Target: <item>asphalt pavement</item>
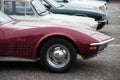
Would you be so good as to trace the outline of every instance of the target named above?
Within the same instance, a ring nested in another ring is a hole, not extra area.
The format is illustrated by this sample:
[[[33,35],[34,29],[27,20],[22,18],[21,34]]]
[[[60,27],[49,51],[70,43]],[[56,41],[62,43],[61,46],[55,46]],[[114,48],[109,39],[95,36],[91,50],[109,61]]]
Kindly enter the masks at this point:
[[[108,14],[109,24],[104,27],[100,32],[106,33],[106,34],[110,35],[115,38],[115,40],[109,44],[106,51],[100,54],[93,58],[87,60],[83,60],[79,55],[78,58],[76,65],[72,69],[70,72],[64,73],[52,73],[45,71],[43,67],[39,64],[41,63],[25,62],[0,62],[0,80],[120,80],[120,2],[110,2],[108,5]]]

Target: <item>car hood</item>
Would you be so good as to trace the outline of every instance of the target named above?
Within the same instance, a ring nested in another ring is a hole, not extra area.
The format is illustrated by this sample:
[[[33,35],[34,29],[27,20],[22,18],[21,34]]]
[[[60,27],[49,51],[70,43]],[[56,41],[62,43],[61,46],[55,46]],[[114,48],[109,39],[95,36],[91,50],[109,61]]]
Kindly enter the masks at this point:
[[[84,0],[80,1],[78,0],[74,0],[76,1],[72,1],[69,3],[79,3],[84,4],[90,6],[90,5],[93,6],[99,6],[107,4],[105,3],[107,2],[101,1],[93,1],[89,0],[91,1],[87,0],[88,1]]]
[[[95,1],[90,2],[92,1],[72,1],[70,2],[66,4],[65,3],[65,7],[72,7],[76,8],[80,9],[78,8],[83,9],[87,9],[90,10],[88,9],[92,10],[96,10],[100,7],[98,6],[104,6],[104,3]]]
[[[76,23],[78,22],[75,23],[71,23],[73,22],[70,23],[69,21],[55,20],[57,21],[53,20],[52,20],[48,19],[50,20],[44,20],[40,22],[39,21],[35,21],[21,20],[15,20],[13,21],[9,24],[7,24],[11,27],[14,27],[12,28],[17,30],[26,29],[33,28],[37,28],[41,27],[39,28],[44,27],[58,27],[69,28],[75,30],[77,30],[79,28],[80,29],[84,28],[87,29],[91,29],[92,30],[92,28],[89,28],[91,27],[85,25],[81,23]]]
[[[111,38],[111,37],[101,33],[83,24],[69,23],[66,21],[67,22],[59,21],[47,21],[39,22],[35,22],[31,21],[33,22],[29,21],[14,21],[9,24],[8,25],[9,27],[11,23],[11,27],[12,29],[12,26],[14,31],[20,30],[29,29],[33,30],[33,28],[37,29],[41,28],[50,27],[54,28],[52,27],[56,28],[57,27],[61,28],[65,28],[73,30],[77,32],[84,33],[82,34],[87,35],[99,41],[101,41],[105,40],[109,38]]]
[[[43,19],[47,19],[45,20],[50,19],[63,21],[67,21],[71,23],[81,23],[93,28],[96,28],[98,24],[95,20],[94,18],[85,17],[77,16],[61,15],[59,14],[50,14],[52,15],[48,15]]]
[[[20,20],[28,20],[41,21],[39,22],[44,21],[61,21],[66,22],[66,21],[70,23],[77,23],[75,24],[79,23],[80,24],[81,23],[93,28],[96,28],[98,24],[95,20],[94,18],[85,17],[75,16],[64,15],[58,14],[48,14],[44,16],[33,17],[27,16],[22,17],[24,16],[11,16],[14,18]]]
[[[102,5],[107,4],[107,2],[106,1],[102,1],[92,0],[79,0],[81,1],[93,4],[97,4],[95,3]]]

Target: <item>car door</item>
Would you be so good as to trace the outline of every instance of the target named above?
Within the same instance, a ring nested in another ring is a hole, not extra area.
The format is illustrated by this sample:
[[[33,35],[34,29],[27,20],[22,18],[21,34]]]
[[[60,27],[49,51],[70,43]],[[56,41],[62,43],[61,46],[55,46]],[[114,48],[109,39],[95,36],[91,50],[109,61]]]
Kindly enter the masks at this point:
[[[33,50],[32,46],[33,46],[31,42],[29,41],[30,35],[29,37],[29,33],[25,34],[26,32],[21,31],[23,30],[15,30],[20,28],[16,26],[15,27],[15,23],[17,23],[17,21],[13,21],[13,22],[2,24],[0,24],[0,57],[12,57],[31,58],[32,56],[31,57],[32,53],[32,48]]]
[[[2,30],[2,27],[0,22],[0,56],[4,56],[7,52],[5,51],[7,51],[6,48],[6,41],[4,33]]]

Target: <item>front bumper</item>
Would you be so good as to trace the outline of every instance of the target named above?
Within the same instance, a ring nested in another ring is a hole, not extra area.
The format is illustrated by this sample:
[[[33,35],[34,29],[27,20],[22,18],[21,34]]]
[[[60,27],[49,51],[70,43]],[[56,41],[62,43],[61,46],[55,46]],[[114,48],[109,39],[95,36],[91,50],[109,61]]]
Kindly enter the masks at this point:
[[[98,23],[97,30],[99,30],[103,28],[107,22],[107,20],[100,20],[102,21],[97,21]]]
[[[99,46],[97,54],[98,53],[100,53],[104,51],[108,44],[110,42],[114,40],[114,38],[111,38],[111,39],[97,43],[91,43],[90,46]]]
[[[96,43],[92,43],[91,42],[90,47],[92,46],[97,48],[96,49],[95,52],[92,53],[87,55],[81,56],[85,59],[88,59],[93,57],[102,52],[106,50],[106,47],[109,45],[107,44],[113,40],[115,39],[113,38],[100,42]]]

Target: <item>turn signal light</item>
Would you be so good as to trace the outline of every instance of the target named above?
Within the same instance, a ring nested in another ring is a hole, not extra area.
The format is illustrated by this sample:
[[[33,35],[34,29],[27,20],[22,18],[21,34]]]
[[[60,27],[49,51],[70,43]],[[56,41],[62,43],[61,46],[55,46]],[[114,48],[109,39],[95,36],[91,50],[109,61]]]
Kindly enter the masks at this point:
[[[91,45],[90,50],[96,50],[98,48],[96,46],[92,46]]]
[[[104,10],[103,6],[99,6],[99,10],[101,11],[105,11]]]

